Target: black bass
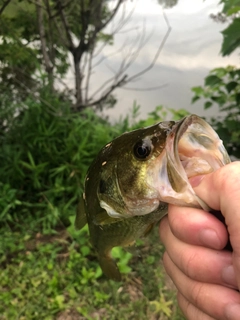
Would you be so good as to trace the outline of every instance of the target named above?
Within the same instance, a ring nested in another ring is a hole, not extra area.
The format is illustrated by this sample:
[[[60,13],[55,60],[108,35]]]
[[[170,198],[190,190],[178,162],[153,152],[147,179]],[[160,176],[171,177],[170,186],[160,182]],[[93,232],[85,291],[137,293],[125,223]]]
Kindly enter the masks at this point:
[[[207,174],[230,162],[230,159],[221,141],[216,133],[207,122],[195,115],[190,115],[177,122],[171,121],[161,122],[152,126],[125,133],[103,147],[89,169],[85,181],[85,191],[82,204],[76,218],[76,227],[81,228],[88,223],[92,243],[98,255],[100,265],[104,273],[111,279],[120,280],[121,275],[115,262],[111,257],[111,249],[116,246],[121,246],[125,247],[133,244],[136,239],[147,234],[160,219],[167,214],[167,203],[183,206],[197,207],[209,211],[209,207],[196,195],[188,180],[192,176]]]

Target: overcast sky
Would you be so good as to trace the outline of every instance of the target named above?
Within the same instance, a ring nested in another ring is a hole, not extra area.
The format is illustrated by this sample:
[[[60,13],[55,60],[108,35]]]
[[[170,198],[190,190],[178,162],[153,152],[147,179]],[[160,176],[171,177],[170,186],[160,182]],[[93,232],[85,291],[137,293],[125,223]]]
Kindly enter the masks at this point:
[[[154,67],[147,73],[141,77],[138,82],[131,83],[126,87],[147,88],[166,85],[164,88],[152,91],[133,91],[118,89],[115,93],[118,100],[116,107],[108,112],[112,119],[116,119],[130,110],[135,99],[141,106],[141,117],[145,116],[159,104],[176,109],[184,108],[200,115],[207,115],[200,103],[191,105],[192,94],[190,88],[202,84],[205,77],[210,69],[231,64],[239,66],[239,58],[237,54],[224,58],[220,54],[222,39],[221,31],[227,26],[214,22],[208,15],[220,11],[219,0],[179,0],[175,7],[164,10],[172,30]],[[128,76],[140,71],[151,63],[153,57],[167,30],[167,26],[163,16],[162,9],[156,0],[125,0],[125,6],[126,14],[134,9],[130,22],[121,31],[135,29],[130,32],[123,32],[115,36],[113,46],[108,47],[100,54],[107,59],[97,67],[90,87],[95,89],[117,70],[123,58],[130,53],[137,38],[144,25],[146,37],[151,35],[149,40],[139,53],[138,57],[128,71]],[[109,25],[109,30],[116,25],[121,13],[120,11],[113,25]],[[119,54],[111,55],[124,45]]]

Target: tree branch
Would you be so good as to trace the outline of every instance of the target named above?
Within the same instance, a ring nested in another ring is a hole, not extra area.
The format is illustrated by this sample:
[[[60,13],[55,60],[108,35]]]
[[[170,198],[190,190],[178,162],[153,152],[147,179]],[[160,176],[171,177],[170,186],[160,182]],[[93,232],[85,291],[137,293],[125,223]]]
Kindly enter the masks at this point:
[[[161,85],[153,87],[142,88],[134,87],[122,87],[123,90],[136,91],[153,91],[159,89],[161,89],[168,86],[168,84],[164,84],[162,85]]]
[[[100,24],[96,30],[96,34],[97,33],[100,31],[113,19],[117,12],[120,6],[123,2],[125,0],[118,0],[118,2],[115,7],[112,13],[109,17],[105,22]]]
[[[41,47],[42,52],[45,66],[46,70],[49,76],[51,74],[53,69],[53,65],[50,59],[47,51],[46,36],[45,37],[44,22],[42,8],[41,4],[41,0],[36,0],[36,7],[38,22],[38,28],[40,37]]]
[[[88,64],[88,68],[86,80],[86,86],[85,97],[85,101],[89,100],[88,99],[88,95],[89,89],[90,80],[92,69],[92,58],[93,52],[91,51],[89,55]]]
[[[145,68],[141,71],[132,76],[128,79],[128,83],[129,82],[135,79],[149,71],[151,69],[152,69],[156,62],[167,40],[171,31],[171,27],[169,23],[166,15],[164,11],[163,12],[163,16],[168,28],[166,33],[158,48],[158,49],[152,61],[149,65],[149,66]]]
[[[58,6],[59,11],[60,15],[64,28],[66,35],[67,38],[69,43],[68,46],[70,51],[73,52],[75,48],[72,38],[72,37],[69,25],[68,26],[68,22],[63,10],[64,8],[61,2],[61,0],[57,0]]]
[[[11,1],[12,0],[6,0],[3,4],[1,8],[0,9],[0,15],[1,15],[7,6]]]
[[[127,79],[127,75],[124,75],[119,81],[114,84],[104,93],[102,95],[99,99],[94,101],[91,103],[87,103],[86,107],[87,106],[95,106],[102,102],[103,101],[118,87],[120,87],[126,83]],[[83,106],[77,106],[77,108],[81,107]]]

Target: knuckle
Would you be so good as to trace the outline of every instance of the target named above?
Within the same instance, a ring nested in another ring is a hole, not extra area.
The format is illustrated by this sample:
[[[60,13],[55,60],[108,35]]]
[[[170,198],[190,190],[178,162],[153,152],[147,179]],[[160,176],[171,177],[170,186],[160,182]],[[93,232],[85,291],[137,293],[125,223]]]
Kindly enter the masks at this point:
[[[191,255],[188,251],[187,254],[183,254],[181,260],[182,258],[181,265],[183,266],[183,270],[186,275],[190,278],[194,280],[197,278],[197,275],[199,267],[199,257],[197,252],[191,252]]]
[[[191,296],[193,304],[197,307],[202,307],[203,302],[206,298],[207,300],[208,292],[206,292],[204,283],[198,282],[196,282],[193,286]]]

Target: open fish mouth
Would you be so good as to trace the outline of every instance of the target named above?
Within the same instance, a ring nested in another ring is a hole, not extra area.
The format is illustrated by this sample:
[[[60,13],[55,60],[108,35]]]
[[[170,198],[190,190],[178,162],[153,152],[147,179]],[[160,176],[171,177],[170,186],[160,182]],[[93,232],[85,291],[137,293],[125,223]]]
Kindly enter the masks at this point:
[[[161,193],[161,200],[174,204],[191,206],[204,208],[202,209],[209,211],[209,208],[195,193],[189,182],[189,178],[199,175],[207,174],[214,171],[230,162],[231,162],[227,152],[224,147],[222,142],[217,134],[208,123],[201,118],[195,115],[190,115],[175,124],[167,138],[165,152],[164,163],[160,170],[161,190],[158,191]]]

